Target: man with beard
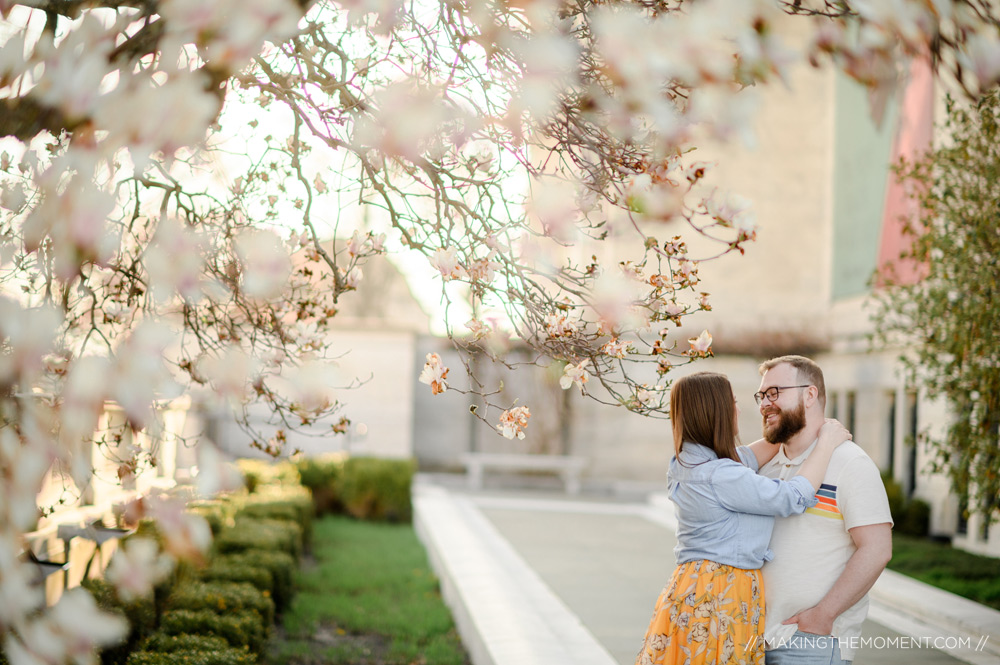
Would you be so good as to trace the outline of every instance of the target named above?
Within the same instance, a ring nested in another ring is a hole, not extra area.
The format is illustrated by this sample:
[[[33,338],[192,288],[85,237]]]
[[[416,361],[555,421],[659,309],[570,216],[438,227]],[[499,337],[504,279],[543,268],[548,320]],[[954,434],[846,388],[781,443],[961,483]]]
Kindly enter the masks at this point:
[[[777,518],[769,545],[775,557],[764,565],[766,665],[838,665],[852,660],[868,607],[867,593],[891,557],[891,518],[886,493],[877,467],[859,445],[848,441],[835,450],[817,497],[819,503],[802,514]],[[800,356],[782,356],[760,364],[762,379],[755,399],[759,405],[765,441],[781,446],[773,459],[758,470],[761,475],[786,480],[795,475],[814,448],[824,417],[826,398],[822,369],[813,361]]]

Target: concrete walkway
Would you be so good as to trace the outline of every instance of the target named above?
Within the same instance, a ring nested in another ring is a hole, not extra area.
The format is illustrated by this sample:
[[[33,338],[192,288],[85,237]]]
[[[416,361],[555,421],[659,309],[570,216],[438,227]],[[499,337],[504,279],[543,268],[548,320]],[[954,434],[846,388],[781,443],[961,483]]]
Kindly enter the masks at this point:
[[[571,498],[552,492],[469,492],[449,481],[420,476],[414,487],[415,522],[474,665],[632,665],[658,594],[672,571],[674,542],[671,503],[656,495],[644,502],[582,496]],[[872,606],[855,662],[859,665],[994,665],[1000,661],[1000,613],[887,570],[872,591]]]

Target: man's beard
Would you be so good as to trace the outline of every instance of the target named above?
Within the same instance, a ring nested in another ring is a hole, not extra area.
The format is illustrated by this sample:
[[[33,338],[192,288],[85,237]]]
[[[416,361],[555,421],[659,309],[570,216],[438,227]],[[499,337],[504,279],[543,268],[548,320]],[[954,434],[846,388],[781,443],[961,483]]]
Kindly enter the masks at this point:
[[[780,444],[786,442],[806,426],[806,419],[804,403],[801,399],[796,409],[791,411],[777,410],[777,422],[769,428],[767,424],[767,413],[763,418],[763,435],[765,440],[773,444]]]

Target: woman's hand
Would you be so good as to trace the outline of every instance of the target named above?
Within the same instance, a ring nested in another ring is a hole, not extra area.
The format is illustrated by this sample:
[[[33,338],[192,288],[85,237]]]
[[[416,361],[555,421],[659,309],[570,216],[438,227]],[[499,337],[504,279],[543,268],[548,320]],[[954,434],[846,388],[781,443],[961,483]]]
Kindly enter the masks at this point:
[[[847,441],[852,439],[852,435],[838,420],[831,418],[827,418],[821,427],[818,439],[818,444],[835,448]]]

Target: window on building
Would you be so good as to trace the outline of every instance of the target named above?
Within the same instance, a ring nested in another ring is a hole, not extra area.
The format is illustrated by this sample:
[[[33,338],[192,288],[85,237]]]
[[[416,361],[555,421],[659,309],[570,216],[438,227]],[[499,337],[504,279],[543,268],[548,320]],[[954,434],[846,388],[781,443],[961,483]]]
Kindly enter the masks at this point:
[[[896,437],[896,391],[890,391],[886,393],[886,398],[888,406],[887,411],[887,424],[886,431],[887,453],[887,460],[885,469],[888,473],[893,474],[895,461]]]
[[[918,407],[917,393],[915,391],[907,392],[906,455],[905,477],[906,481],[905,490],[908,496],[912,496],[916,488],[917,466]]]
[[[842,422],[852,434],[856,435],[855,427],[856,423],[856,394],[853,390],[846,393],[846,412],[844,420]]]
[[[828,392],[827,397],[827,417],[832,418],[838,418],[838,393],[834,392]]]

